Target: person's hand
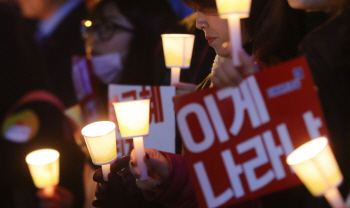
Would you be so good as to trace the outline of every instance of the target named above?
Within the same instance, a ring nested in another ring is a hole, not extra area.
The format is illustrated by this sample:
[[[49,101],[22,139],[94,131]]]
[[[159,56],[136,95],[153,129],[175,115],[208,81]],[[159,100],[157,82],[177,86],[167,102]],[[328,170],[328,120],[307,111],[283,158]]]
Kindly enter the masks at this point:
[[[233,66],[232,56],[225,57],[221,57],[220,62],[215,67],[212,74],[211,81],[214,86],[222,88],[223,87],[234,87],[239,85],[245,77],[257,71],[258,71],[258,67],[254,63],[254,62],[244,50],[245,49],[241,49],[238,54],[240,60],[242,65],[238,67]],[[231,54],[231,44],[228,42],[223,44],[223,48],[227,51],[228,54]]]
[[[40,208],[69,208],[73,207],[74,201],[74,197],[72,193],[67,189],[58,185],[55,188],[53,196],[48,196],[45,194],[43,189],[39,189],[37,192],[37,195],[40,201]]]
[[[155,192],[162,186],[161,181],[167,177],[168,177],[170,169],[169,162],[168,160],[162,153],[155,149],[145,149],[145,152],[144,161],[147,167],[148,176],[148,180],[138,180],[140,177],[140,171],[137,166],[137,161],[135,151],[133,150],[131,154],[131,158],[129,167],[131,172],[135,177],[137,179],[136,184],[139,188],[144,190],[151,191]]]
[[[117,205],[123,206],[125,202],[125,195],[123,183],[125,179],[126,181],[129,177],[133,177],[129,180],[134,181],[135,179],[132,174],[128,170],[124,170],[129,164],[130,156],[125,156],[118,159],[111,164],[110,172],[108,175],[108,182],[104,181],[102,172],[101,168],[96,170],[93,176],[93,180],[97,183],[95,194],[96,198],[92,203],[93,206],[98,207],[103,207]]]
[[[176,83],[172,85],[175,86],[176,90],[176,96],[179,96],[194,92],[196,90],[197,86],[197,85],[189,83],[185,83],[181,82],[180,83]]]
[[[131,173],[129,167],[130,156],[126,156],[119,158],[111,164],[110,172],[108,176],[108,181],[104,181],[102,171],[101,169],[96,170],[93,177],[93,180],[98,183],[96,187],[95,194],[96,197],[92,204],[95,207],[117,207],[121,208],[128,207],[150,207],[154,208],[161,207],[161,205],[155,202],[146,201],[140,189],[136,185],[136,181],[135,177]]]

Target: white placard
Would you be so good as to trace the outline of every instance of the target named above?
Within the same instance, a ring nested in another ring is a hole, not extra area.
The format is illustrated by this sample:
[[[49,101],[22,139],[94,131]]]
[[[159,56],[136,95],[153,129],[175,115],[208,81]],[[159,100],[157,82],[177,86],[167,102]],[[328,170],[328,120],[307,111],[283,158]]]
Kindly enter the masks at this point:
[[[172,99],[175,94],[175,86],[149,86],[127,85],[119,85],[111,84],[108,91],[109,103],[109,120],[117,123],[113,105],[112,102],[137,100],[144,99],[150,99],[150,116],[149,135],[144,138],[144,144],[145,148],[152,148],[163,151],[175,153],[175,120],[174,107]],[[118,152],[118,157],[130,154],[132,149],[132,139],[121,140],[119,131],[117,134],[118,146],[117,144]]]

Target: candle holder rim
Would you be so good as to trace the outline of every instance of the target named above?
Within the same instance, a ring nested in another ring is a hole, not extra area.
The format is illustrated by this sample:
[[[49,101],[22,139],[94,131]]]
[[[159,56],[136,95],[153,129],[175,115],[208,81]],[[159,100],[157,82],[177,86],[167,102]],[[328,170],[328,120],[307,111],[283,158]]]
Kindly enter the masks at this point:
[[[195,35],[193,34],[177,33],[165,33],[160,35],[162,36],[160,37],[169,37],[178,38],[195,37]]]
[[[318,137],[303,144],[297,148],[293,151],[287,156],[286,161],[288,165],[296,165],[304,162],[315,157],[316,156],[328,145],[329,145],[329,142],[327,138],[325,137]],[[301,159],[295,161],[291,161],[291,160],[295,160],[296,154],[300,153],[301,150],[307,146],[311,145],[311,143],[319,142],[323,142],[321,141],[325,141],[325,142],[322,147],[318,151],[313,154],[308,156],[301,160]]]
[[[171,69],[172,68],[188,69],[190,68],[190,65],[182,66],[184,65],[166,65],[166,67]]]
[[[113,105],[115,105],[119,103],[126,103],[131,102],[144,101],[148,101],[146,100],[150,101],[150,99],[139,99],[135,100],[130,100],[124,101],[112,102]]]
[[[49,164],[57,160],[60,156],[59,150],[58,152],[57,150],[50,148],[45,148],[41,149],[35,150],[27,154],[26,158],[25,159],[28,165],[29,164],[35,166],[40,165],[44,165]],[[39,152],[43,152],[41,151],[48,151],[52,152],[56,154],[53,160],[49,162],[42,164],[35,164],[31,161],[29,159],[30,157]]]
[[[94,122],[87,125],[81,130],[82,135],[85,137],[91,138],[100,137],[104,135],[108,134],[112,132],[116,129],[116,124],[114,122],[110,121],[96,121],[98,122]],[[110,123],[114,125],[114,128],[110,131],[109,131],[106,133],[100,135],[92,136],[87,135],[83,133],[84,129],[88,126],[96,123],[100,123],[101,122],[106,122]]]

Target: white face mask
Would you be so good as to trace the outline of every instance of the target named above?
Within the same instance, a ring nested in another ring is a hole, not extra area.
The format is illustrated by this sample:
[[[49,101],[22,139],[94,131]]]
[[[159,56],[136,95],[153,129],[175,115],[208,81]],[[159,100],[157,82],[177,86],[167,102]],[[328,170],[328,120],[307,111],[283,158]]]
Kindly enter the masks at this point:
[[[92,59],[93,73],[105,84],[110,84],[120,73],[123,67],[122,66],[122,57],[125,56],[120,53],[109,53],[111,54],[107,54],[99,56],[93,56]]]

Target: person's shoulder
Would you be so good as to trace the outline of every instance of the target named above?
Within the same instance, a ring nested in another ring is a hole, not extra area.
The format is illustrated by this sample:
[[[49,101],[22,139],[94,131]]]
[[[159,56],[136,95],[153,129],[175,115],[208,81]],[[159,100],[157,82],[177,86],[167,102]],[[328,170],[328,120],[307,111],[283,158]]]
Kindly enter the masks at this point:
[[[311,31],[303,40],[300,45],[299,48],[300,53],[306,56],[311,68],[320,69],[317,71],[323,71],[319,68],[323,68],[326,73],[333,69],[336,64],[339,60],[339,56],[341,55],[341,51],[343,38],[342,30],[345,25],[350,24],[345,21],[344,15],[340,15],[330,19],[327,22]]]
[[[345,19],[343,15],[340,15],[329,19],[326,23],[316,28],[306,35],[301,44],[301,47],[304,48],[316,45],[329,45],[333,44],[336,45],[336,44],[339,40],[339,39],[341,32],[342,27],[346,24],[348,24]]]

